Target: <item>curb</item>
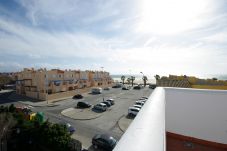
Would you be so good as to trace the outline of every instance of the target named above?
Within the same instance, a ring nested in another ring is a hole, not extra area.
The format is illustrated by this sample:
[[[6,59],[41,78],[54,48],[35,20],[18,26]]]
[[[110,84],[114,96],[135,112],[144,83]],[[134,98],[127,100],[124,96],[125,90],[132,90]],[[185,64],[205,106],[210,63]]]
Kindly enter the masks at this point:
[[[102,116],[104,114],[98,114],[100,115],[90,118],[73,118],[66,115],[65,116],[63,112],[65,111],[64,110],[68,110],[66,109],[65,108],[62,112],[61,110],[61,115],[63,115],[65,117],[70,118],[76,120],[90,120],[98,118]],[[69,109],[71,108],[67,108]]]
[[[54,104],[40,105],[35,105],[21,101],[17,101],[23,104],[29,105],[35,107],[51,107],[60,106],[58,104]]]
[[[119,121],[125,116],[127,115],[124,114],[118,119],[117,124],[119,128],[122,132],[126,132],[120,127]]]

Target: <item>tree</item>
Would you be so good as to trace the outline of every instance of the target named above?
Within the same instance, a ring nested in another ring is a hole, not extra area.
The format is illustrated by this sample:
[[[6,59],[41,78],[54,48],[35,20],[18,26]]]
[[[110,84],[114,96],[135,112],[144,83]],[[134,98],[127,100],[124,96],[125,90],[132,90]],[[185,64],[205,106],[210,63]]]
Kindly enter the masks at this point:
[[[156,74],[155,76],[154,76],[156,80],[159,80],[160,78],[160,76]]]
[[[16,110],[15,106],[13,105],[15,104],[11,104],[8,109],[10,111],[8,112],[14,113]]]
[[[10,150],[16,150],[14,149],[20,150],[24,150],[26,147],[26,150],[33,151],[52,151],[50,150],[59,151],[80,151],[82,147],[81,143],[79,141],[75,141],[71,138],[67,128],[65,125],[57,124],[53,124],[48,121],[48,120],[43,123],[39,123],[38,121],[28,121],[33,124],[32,125],[24,124],[24,125],[20,127],[21,130],[20,134],[15,135],[12,143],[16,145],[16,148]]]
[[[7,76],[0,76],[0,86],[4,86],[6,84],[14,84],[15,82],[11,77]]]
[[[2,112],[4,113],[0,113],[0,142],[1,148],[5,148],[5,146],[3,145],[7,145],[7,141],[10,137],[11,132],[11,128],[16,124],[16,120],[13,118],[12,114],[7,112]]]
[[[218,79],[214,77],[215,78],[212,78],[213,81],[217,81]]]
[[[146,85],[146,83],[148,80],[147,76],[143,76],[142,79],[144,83],[144,88]]]
[[[122,80],[124,86],[124,82],[126,77],[125,76],[121,76],[121,80]]]
[[[132,75],[131,78],[130,78],[132,83],[132,87],[134,83],[133,83],[135,79],[134,75],[133,77]]]

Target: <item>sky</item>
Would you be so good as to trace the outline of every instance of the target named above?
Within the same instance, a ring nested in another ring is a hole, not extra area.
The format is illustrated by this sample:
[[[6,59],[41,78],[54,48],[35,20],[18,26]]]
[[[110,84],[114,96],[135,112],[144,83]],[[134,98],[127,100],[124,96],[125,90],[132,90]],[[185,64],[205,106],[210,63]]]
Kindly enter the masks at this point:
[[[140,72],[149,76],[157,74],[164,75],[172,74],[185,75],[202,75],[227,74],[227,0],[0,0],[0,72],[6,72],[19,71],[23,69],[32,67],[36,69],[45,67],[49,69],[55,68],[64,69],[99,70],[104,70],[114,74],[140,74]]]

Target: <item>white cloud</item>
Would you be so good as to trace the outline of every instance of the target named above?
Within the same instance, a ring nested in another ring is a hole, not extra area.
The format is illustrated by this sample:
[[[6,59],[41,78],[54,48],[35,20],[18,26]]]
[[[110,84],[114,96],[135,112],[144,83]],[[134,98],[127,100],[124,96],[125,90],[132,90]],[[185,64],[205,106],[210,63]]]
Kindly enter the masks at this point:
[[[210,0],[174,0],[170,1],[162,0],[144,0],[142,1],[141,10],[141,20],[138,24],[138,29],[136,29],[140,32],[149,32],[157,34],[174,34],[192,29],[204,25],[209,18],[207,14],[212,12],[213,10],[213,5]]]
[[[227,31],[223,31],[225,32],[216,33],[212,35],[210,35],[206,37],[201,38],[201,40],[209,43],[225,44],[227,44]]]
[[[116,40],[98,38],[92,35],[79,33],[59,32],[48,32],[44,30],[34,28],[25,26],[11,21],[7,21],[1,18],[0,19],[0,28],[4,31],[11,34],[6,34],[0,35],[0,47],[1,51],[7,51],[13,54],[31,54],[34,56],[44,56],[67,57],[71,56],[84,57],[92,57],[90,58],[104,57],[108,56],[109,50],[109,45]]]

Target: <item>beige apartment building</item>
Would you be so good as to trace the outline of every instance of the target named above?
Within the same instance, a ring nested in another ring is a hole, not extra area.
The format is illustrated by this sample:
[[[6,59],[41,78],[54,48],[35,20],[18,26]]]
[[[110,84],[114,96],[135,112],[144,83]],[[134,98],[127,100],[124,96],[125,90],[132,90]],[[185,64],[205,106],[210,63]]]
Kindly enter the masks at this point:
[[[42,69],[34,70],[33,68],[29,69],[25,68],[25,69],[17,74],[16,90],[17,94],[24,95],[33,98],[41,100],[49,100],[58,99],[60,98],[72,96],[80,92],[82,92],[88,90],[88,88],[98,86],[103,87],[111,85],[113,81],[108,72],[102,71],[91,71],[85,70],[87,71],[75,70],[64,70],[54,69],[50,70]]]

